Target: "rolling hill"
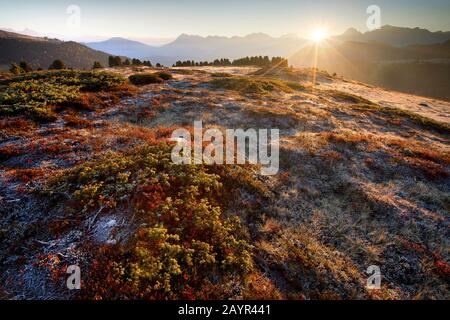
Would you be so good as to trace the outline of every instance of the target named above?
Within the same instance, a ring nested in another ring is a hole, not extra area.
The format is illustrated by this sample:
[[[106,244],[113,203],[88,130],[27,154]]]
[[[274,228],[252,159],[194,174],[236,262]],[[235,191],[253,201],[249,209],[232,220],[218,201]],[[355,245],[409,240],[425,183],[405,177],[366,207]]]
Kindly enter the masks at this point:
[[[11,62],[17,62],[24,60],[32,64],[33,67],[47,68],[55,59],[62,59],[68,67],[79,69],[90,69],[95,61],[99,61],[103,65],[107,66],[109,55],[103,52],[97,51],[75,42],[70,41],[66,42],[55,39],[42,38],[30,36],[4,31],[0,31],[0,66],[4,69],[8,67]]]

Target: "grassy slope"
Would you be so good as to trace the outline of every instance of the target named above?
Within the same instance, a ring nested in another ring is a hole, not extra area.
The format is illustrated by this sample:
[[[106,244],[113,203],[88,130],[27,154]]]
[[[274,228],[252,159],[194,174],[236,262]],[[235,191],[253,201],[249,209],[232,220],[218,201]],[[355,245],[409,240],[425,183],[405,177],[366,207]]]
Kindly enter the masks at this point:
[[[2,204],[0,225],[2,282],[7,293],[28,297],[70,297],[64,288],[65,264],[80,263],[89,275],[89,289],[82,292],[85,298],[349,298],[449,298],[447,279],[449,274],[448,255],[449,168],[450,156],[448,125],[416,114],[380,106],[358,96],[292,83],[308,78],[291,70],[288,74],[265,71],[257,76],[234,76],[201,72],[173,73],[174,80],[135,88],[131,87],[110,90],[108,78],[88,77],[89,81],[102,86],[95,92],[76,91],[89,97],[84,100],[88,108],[76,108],[67,104],[53,109],[51,122],[43,123],[20,112],[4,115],[0,122],[0,193]],[[174,127],[191,127],[194,120],[201,120],[208,126],[223,128],[281,128],[280,174],[269,178],[260,176],[256,167],[178,167],[170,164],[166,142]],[[380,265],[383,276],[382,291],[366,290],[366,268],[371,265]],[[321,73],[317,81],[334,81],[333,77]],[[130,70],[123,69],[116,72],[128,74]],[[55,83],[47,79],[39,84]]]

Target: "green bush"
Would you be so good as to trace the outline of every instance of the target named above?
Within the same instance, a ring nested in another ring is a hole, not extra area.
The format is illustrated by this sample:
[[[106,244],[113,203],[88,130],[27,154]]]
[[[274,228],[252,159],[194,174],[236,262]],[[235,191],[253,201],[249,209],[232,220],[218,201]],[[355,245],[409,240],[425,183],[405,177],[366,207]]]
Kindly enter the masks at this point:
[[[59,70],[66,69],[66,65],[65,64],[62,60],[55,60],[49,67],[48,69],[51,70]]]
[[[112,67],[121,66],[122,64],[122,60],[120,56],[109,56],[109,66]]]
[[[173,79],[173,78],[172,74],[171,74],[167,72],[162,71],[154,73],[159,76],[162,79],[166,81]]]
[[[79,86],[82,91],[88,91],[113,90],[125,83],[125,79],[117,74],[105,72],[87,71],[63,70],[53,71],[37,72],[25,74],[3,81],[0,84],[9,84],[19,82],[35,80],[40,82],[52,84],[72,86]]]
[[[93,63],[93,65],[92,69],[99,69],[103,68],[103,67],[100,62],[96,61]]]
[[[119,76],[113,74],[102,72],[76,71],[62,70],[64,71],[52,71],[28,73],[17,76],[10,79],[0,81],[0,86],[4,87],[0,94],[0,114],[7,115],[25,114],[40,119],[52,119],[50,107],[55,106],[66,105],[71,102],[75,102],[79,101],[83,92],[108,91],[113,90],[125,83],[125,79]]]
[[[291,93],[295,90],[302,90],[305,88],[298,83],[288,81],[284,81],[275,79],[263,78],[241,77],[224,77],[222,78],[213,79],[210,83],[214,88],[219,89],[223,89],[236,91],[242,94],[257,95],[263,95],[275,92]]]
[[[32,72],[33,70],[30,64],[25,61],[21,61],[19,65],[22,70],[24,70],[25,73]]]
[[[135,74],[130,76],[129,79],[130,82],[135,85],[145,85],[164,82],[164,80],[156,73],[144,73],[140,74]]]

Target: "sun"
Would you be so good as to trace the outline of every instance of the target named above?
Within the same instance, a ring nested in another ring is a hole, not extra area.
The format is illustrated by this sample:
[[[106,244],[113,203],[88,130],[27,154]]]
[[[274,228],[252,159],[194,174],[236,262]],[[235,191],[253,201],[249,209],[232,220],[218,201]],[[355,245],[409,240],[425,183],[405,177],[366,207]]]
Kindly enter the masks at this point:
[[[323,29],[316,29],[312,32],[311,36],[311,40],[315,42],[320,42],[326,38],[327,34],[325,30]]]

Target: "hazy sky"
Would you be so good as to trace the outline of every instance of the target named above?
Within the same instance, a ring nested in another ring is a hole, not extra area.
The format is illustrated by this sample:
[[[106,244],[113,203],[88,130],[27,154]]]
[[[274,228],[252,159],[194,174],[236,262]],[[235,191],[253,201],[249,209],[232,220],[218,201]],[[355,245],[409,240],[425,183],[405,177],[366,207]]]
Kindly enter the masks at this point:
[[[262,32],[275,36],[292,33],[304,36],[317,26],[325,25],[329,33],[335,34],[343,32],[349,27],[355,27],[362,31],[367,30],[366,21],[368,16],[366,10],[369,5],[376,4],[381,8],[381,23],[399,26],[422,27],[435,31],[440,30],[450,30],[450,0],[338,0],[316,0],[312,1],[300,0],[223,0],[219,1],[211,0],[129,0],[125,1],[51,0],[0,0],[0,28],[12,28],[16,30],[31,29],[44,34],[58,34],[75,37],[74,31],[68,28],[66,22],[69,15],[66,12],[68,5],[78,5],[81,10],[81,20],[78,36],[85,37],[90,36],[107,37],[118,36],[134,38],[173,38],[182,33],[204,35],[244,35],[255,32]]]

